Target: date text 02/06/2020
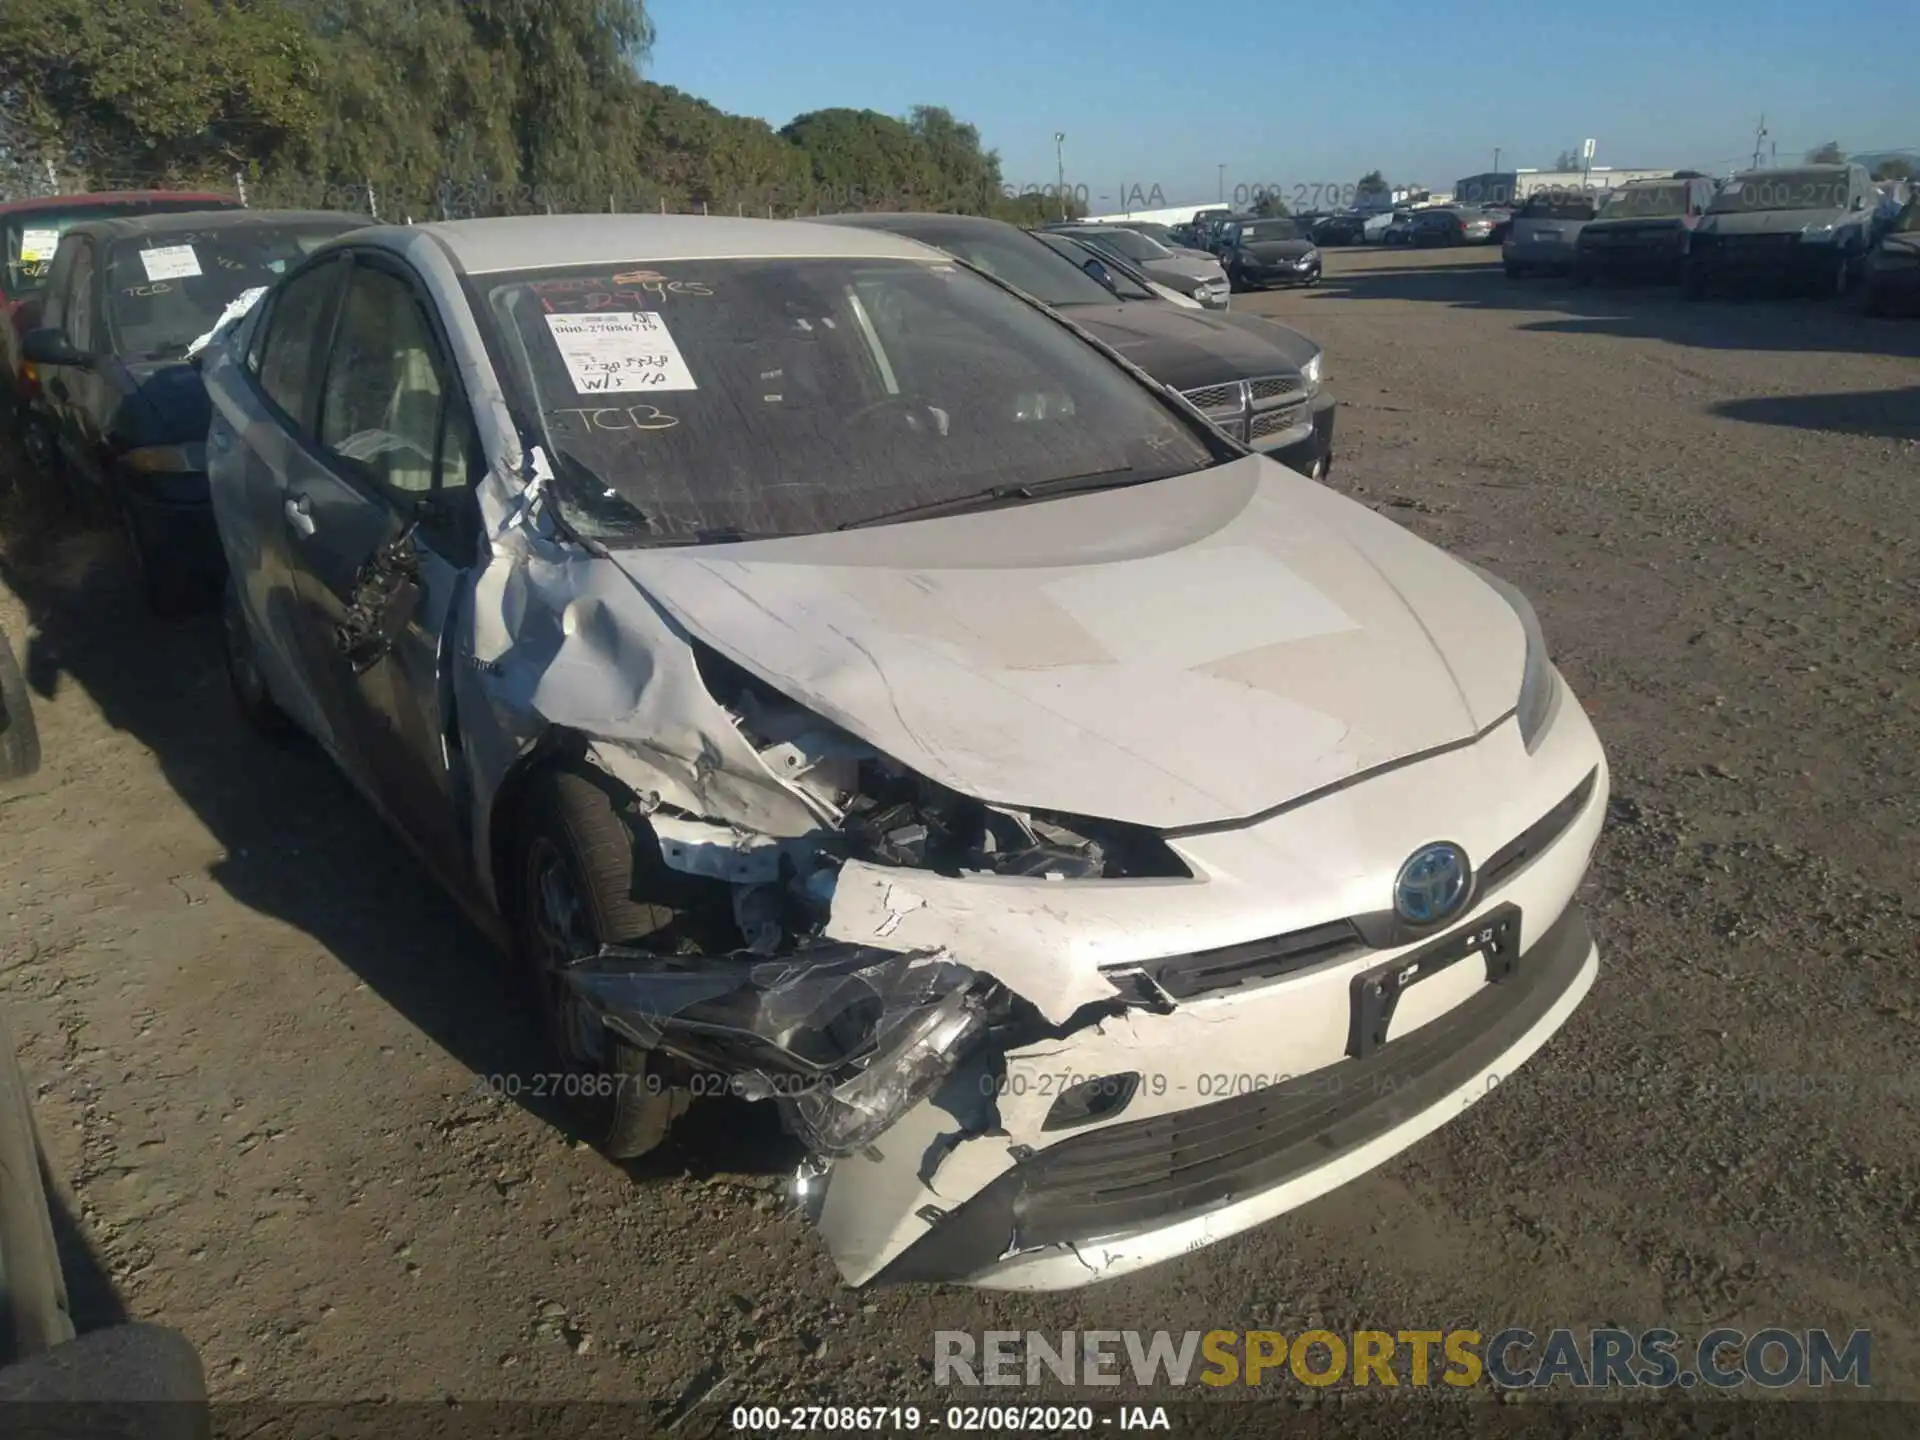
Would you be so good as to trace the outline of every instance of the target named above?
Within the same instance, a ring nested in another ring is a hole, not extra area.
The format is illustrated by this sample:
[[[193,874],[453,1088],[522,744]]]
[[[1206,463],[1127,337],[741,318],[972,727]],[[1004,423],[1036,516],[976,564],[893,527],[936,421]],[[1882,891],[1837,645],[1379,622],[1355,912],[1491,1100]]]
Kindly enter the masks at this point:
[[[731,1428],[737,1434],[769,1434],[806,1432],[903,1434],[933,1431],[963,1434],[995,1434],[1029,1432],[1052,1435],[1099,1433],[1100,1429],[1170,1431],[1173,1427],[1164,1406],[1128,1404],[1106,1406],[1074,1405],[965,1404],[942,1407],[908,1405],[744,1404],[733,1407],[730,1417]]]
[[[475,1095],[506,1099],[587,1098],[610,1098],[627,1091],[641,1091],[655,1095],[681,1089],[696,1098],[730,1096],[747,1099],[799,1096],[817,1087],[832,1088],[817,1078],[768,1073],[751,1076],[694,1071],[672,1080],[657,1073],[570,1072],[552,1072],[481,1074],[474,1077],[472,1091]]]

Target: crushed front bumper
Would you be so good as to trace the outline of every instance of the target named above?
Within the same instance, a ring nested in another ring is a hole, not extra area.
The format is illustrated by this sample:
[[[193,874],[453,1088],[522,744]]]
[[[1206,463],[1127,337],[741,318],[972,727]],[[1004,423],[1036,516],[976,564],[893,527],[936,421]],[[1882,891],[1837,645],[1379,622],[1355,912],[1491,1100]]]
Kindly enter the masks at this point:
[[[992,944],[1072,970],[1094,956],[1103,973],[1140,965],[1171,1000],[1170,1009],[1131,1008],[1001,1052],[975,1052],[866,1150],[809,1179],[807,1205],[848,1284],[949,1280],[990,1288],[1067,1289],[1173,1258],[1271,1219],[1355,1179],[1453,1118],[1534,1053],[1578,1006],[1596,975],[1597,953],[1571,903],[1604,821],[1610,782],[1604,756],[1582,709],[1561,681],[1556,712],[1536,753],[1525,752],[1516,725],[1248,826],[1180,841],[1198,881],[1109,888],[1086,914],[1057,915],[1060,886],[1043,902],[1007,888]],[[1414,942],[1375,932],[1361,944],[1327,916],[1377,911],[1372,885],[1331,859],[1328,836],[1367,837],[1367,852],[1398,856],[1445,832],[1477,858],[1482,890],[1456,924]],[[1380,1045],[1355,1044],[1357,1018],[1367,1013],[1355,986],[1396,974],[1429,946],[1499,922],[1518,924],[1501,969],[1470,957],[1433,971],[1401,994]],[[1092,1118],[1060,1114],[1062,1091],[1117,1078],[1127,1101]],[[915,882],[928,901],[895,935],[931,938],[961,887]],[[1461,804],[1468,795],[1493,796],[1492,807]]]
[[[939,1222],[879,1276],[877,1283],[950,1281],[995,1288],[1050,1289],[1116,1276],[1240,1232],[1309,1201],[1376,1167],[1489,1094],[1561,1027],[1594,983],[1598,952],[1582,913],[1571,905],[1521,956],[1512,976],[1373,1054],[1184,1111],[1090,1131],[1028,1156]]]

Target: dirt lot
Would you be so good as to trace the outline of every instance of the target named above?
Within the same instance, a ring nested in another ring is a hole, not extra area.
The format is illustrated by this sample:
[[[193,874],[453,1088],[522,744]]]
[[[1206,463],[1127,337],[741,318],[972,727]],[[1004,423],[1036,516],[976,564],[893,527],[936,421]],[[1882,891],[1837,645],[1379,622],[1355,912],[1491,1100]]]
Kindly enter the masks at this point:
[[[1631,1325],[1872,1328],[1876,1386],[1920,1398],[1920,900],[1920,328],[1795,301],[1685,305],[1669,294],[1506,281],[1488,252],[1335,252],[1321,290],[1246,299],[1322,340],[1343,409],[1335,484],[1433,540],[1503,571],[1534,596],[1560,665],[1590,707],[1615,766],[1615,802],[1586,893],[1604,963],[1593,997],[1524,1077],[1387,1168],[1283,1221],[1147,1274],[1058,1298],[924,1290],[846,1293],[810,1231],[777,1203],[788,1153],[751,1112],[633,1177],[568,1142],[540,1112],[477,1093],[476,1077],[544,1068],[501,965],[314,751],[257,743],[228,709],[213,626],[149,622],[119,579],[115,546],[86,536],[11,555],[0,616],[40,686],[45,772],[0,799],[0,986],[35,1087],[74,1255],[98,1261],[79,1302],[180,1326],[200,1347],[219,1397],[552,1397],[890,1400],[926,1390],[933,1329]]]

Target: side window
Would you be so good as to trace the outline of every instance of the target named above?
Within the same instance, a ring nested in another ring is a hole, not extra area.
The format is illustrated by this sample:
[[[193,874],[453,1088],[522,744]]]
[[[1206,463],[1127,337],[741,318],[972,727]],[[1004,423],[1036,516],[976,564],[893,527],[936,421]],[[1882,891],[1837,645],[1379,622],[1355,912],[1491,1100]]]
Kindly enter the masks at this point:
[[[92,246],[83,242],[75,248],[64,292],[61,323],[67,339],[82,352],[94,353],[96,349],[94,306],[94,258]]]
[[[407,282],[386,270],[357,265],[351,276],[328,367],[319,426],[320,445],[388,489],[410,495],[433,490],[442,423],[443,395],[436,341],[421,302]]]
[[[258,381],[266,396],[304,432],[308,419],[308,401],[322,337],[319,332],[330,316],[332,298],[340,271],[338,261],[321,265],[289,281],[274,297],[271,311],[264,316],[263,335],[255,339],[259,351]]]
[[[445,488],[465,487],[471,483],[479,453],[478,441],[470,410],[458,385],[454,384],[450,388],[443,414],[438,466],[439,482]]]

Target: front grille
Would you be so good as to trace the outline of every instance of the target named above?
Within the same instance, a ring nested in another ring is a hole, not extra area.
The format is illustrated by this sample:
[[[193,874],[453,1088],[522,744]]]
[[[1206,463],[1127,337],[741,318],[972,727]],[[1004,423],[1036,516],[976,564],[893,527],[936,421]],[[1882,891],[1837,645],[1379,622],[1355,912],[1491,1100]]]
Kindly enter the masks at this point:
[[[1302,380],[1299,376],[1277,376],[1258,379],[1252,382],[1251,390],[1252,398],[1257,401],[1295,393],[1301,388]]]
[[[1146,974],[1163,993],[1177,1001],[1279,978],[1312,966],[1359,952],[1364,947],[1352,923],[1344,919],[1281,935],[1206,951],[1155,959],[1138,965],[1109,967],[1109,971],[1137,971]]]
[[[1256,439],[1282,432],[1299,423],[1302,414],[1301,407],[1296,405],[1261,412],[1253,416],[1250,428],[1251,437]]]
[[[1489,857],[1480,868],[1477,887],[1482,895],[1489,893],[1528,861],[1542,853],[1558,840],[1584,807],[1594,791],[1598,776],[1596,766],[1572,792],[1520,835]]]
[[[1729,250],[1739,253],[1771,253],[1787,250],[1797,242],[1797,236],[1790,233],[1722,235],[1716,237],[1717,243]]]
[[[1519,960],[1511,976],[1485,988],[1447,1013],[1358,1060],[1347,1060],[1276,1085],[1187,1110],[1111,1125],[1056,1144],[1017,1165],[994,1189],[1010,1189],[1018,1247],[1087,1241],[1214,1208],[1273,1187],[1367,1143],[1436,1103],[1492,1063],[1546,1014],[1577,977],[1593,942],[1580,913],[1571,905]]]
[[[1237,383],[1203,387],[1183,392],[1186,398],[1198,408],[1209,411],[1218,409],[1235,408],[1240,404],[1240,387]]]

